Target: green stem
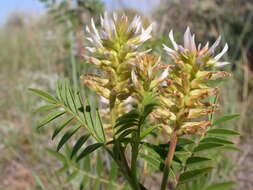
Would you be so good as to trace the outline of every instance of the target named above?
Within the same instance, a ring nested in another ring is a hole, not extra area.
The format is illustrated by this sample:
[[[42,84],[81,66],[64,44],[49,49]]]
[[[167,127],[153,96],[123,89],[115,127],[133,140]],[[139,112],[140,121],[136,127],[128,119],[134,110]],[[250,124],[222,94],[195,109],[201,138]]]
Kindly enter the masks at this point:
[[[137,132],[133,134],[133,138],[134,142],[132,145],[132,149],[131,164],[131,171],[133,178],[135,184],[137,188],[137,190],[140,190],[140,188],[137,178],[137,159],[139,150],[139,146],[140,132],[140,127],[138,127],[138,131]]]
[[[160,190],[166,190],[167,182],[168,184],[169,174],[169,170],[171,166],[172,160],[174,156],[176,146],[177,142],[177,138],[176,129],[174,129],[172,133],[172,136],[171,137],[169,149],[166,160],[165,161],[165,165],[163,175],[163,177]]]

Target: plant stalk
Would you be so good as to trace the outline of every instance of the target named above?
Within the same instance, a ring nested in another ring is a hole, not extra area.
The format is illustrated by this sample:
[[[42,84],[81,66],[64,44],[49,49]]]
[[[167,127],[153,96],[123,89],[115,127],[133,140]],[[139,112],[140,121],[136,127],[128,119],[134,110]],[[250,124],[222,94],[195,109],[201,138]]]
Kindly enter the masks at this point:
[[[174,155],[177,142],[177,138],[176,129],[174,129],[171,136],[170,144],[169,149],[166,160],[165,161],[165,165],[163,175],[163,177],[160,190],[166,190],[167,182],[168,184],[169,175],[169,171]]]

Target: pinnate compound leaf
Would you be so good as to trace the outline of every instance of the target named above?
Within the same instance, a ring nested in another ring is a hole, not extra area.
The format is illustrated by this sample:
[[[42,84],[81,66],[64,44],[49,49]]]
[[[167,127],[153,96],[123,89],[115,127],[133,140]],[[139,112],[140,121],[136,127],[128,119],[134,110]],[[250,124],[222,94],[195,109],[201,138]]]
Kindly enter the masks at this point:
[[[198,177],[211,171],[212,169],[212,167],[205,167],[207,168],[203,168],[189,171],[185,172],[181,174],[179,179],[179,183],[185,183]]]
[[[203,151],[216,148],[223,147],[223,145],[218,143],[201,143],[194,149],[194,153],[195,152]]]
[[[90,145],[83,150],[77,158],[76,162],[77,160],[77,162],[81,160],[81,159],[85,157],[94,151],[104,145],[102,144],[104,143],[97,143]]]
[[[64,144],[79,130],[81,126],[79,125],[77,125],[77,126],[70,129],[65,133],[58,144],[57,149],[58,152]]]
[[[29,87],[29,91],[30,91],[38,96],[39,96],[45,100],[52,103],[56,103],[57,101],[57,99],[48,93],[44,91],[36,89],[30,88]]]
[[[215,129],[211,129],[207,131],[207,134],[221,135],[228,136],[241,136],[239,135],[241,134],[236,131],[229,129],[224,129],[219,128]]]
[[[70,122],[75,118],[72,117],[68,118],[62,121],[61,122],[56,128],[54,131],[53,135],[52,136],[52,140],[58,135],[60,131],[70,123]]]
[[[73,157],[78,151],[87,140],[90,136],[89,134],[84,134],[86,135],[81,136],[77,141],[74,146],[72,151],[70,159],[71,158],[72,160]]]
[[[39,128],[47,124],[53,120],[66,113],[66,111],[64,110],[60,111],[57,111],[49,113],[38,125],[37,127]]]
[[[205,157],[193,156],[195,157],[191,157],[187,159],[186,163],[187,165],[192,164],[201,163],[206,161],[210,161],[212,159]]]
[[[233,181],[227,181],[229,182],[225,182],[213,184],[206,188],[206,190],[229,190],[237,183]]]
[[[212,125],[214,126],[215,125],[219,125],[220,124],[228,121],[238,117],[241,115],[239,114],[234,114],[232,115],[227,115],[217,119],[213,121]]]

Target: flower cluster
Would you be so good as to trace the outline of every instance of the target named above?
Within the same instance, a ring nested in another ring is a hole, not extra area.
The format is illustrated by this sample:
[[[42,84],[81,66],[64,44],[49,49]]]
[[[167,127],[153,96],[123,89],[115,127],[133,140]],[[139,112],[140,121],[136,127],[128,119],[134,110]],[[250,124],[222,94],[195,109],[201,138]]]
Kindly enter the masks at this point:
[[[115,14],[111,18],[105,12],[104,17],[100,17],[101,27],[97,29],[93,20],[91,20],[91,28],[85,27],[88,34],[87,40],[91,43],[91,47],[86,47],[92,56],[84,56],[86,60],[95,65],[99,68],[102,74],[101,76],[93,75],[82,75],[81,78],[86,85],[100,96],[104,103],[108,105],[109,109],[104,109],[103,114],[108,122],[105,126],[110,131],[112,131],[113,126],[117,117],[126,112],[128,106],[131,101],[131,96],[133,93],[131,75],[134,64],[139,57],[143,56],[151,50],[142,51],[141,48],[146,41],[151,38],[152,24],[151,24],[146,28],[143,27],[140,16],[134,17],[132,21],[129,21],[128,17],[124,15],[120,16]]]
[[[93,20],[91,20],[91,29],[87,27],[88,39],[91,43],[92,47],[87,47],[93,56],[84,56],[88,61],[96,65],[102,73],[102,76],[92,75],[81,75],[84,83],[102,97],[103,101],[107,103],[109,108],[105,114],[110,115],[109,120],[111,121],[109,128],[113,127],[115,119],[127,110],[126,107],[131,103],[136,102],[140,104],[147,91],[153,93],[159,101],[160,105],[152,115],[153,121],[157,123],[169,132],[176,129],[177,135],[192,134],[199,133],[201,135],[210,124],[209,120],[203,120],[201,117],[218,110],[217,105],[212,104],[207,100],[211,95],[215,95],[220,91],[214,86],[210,85],[212,80],[228,76],[229,73],[222,71],[214,71],[214,68],[221,67],[230,63],[226,62],[219,62],[220,59],[228,49],[227,43],[224,48],[218,55],[214,55],[216,49],[220,42],[220,36],[211,47],[207,44],[203,47],[195,45],[195,34],[192,35],[188,27],[184,35],[184,45],[179,45],[175,42],[172,30],[169,34],[173,49],[164,45],[164,49],[172,59],[174,64],[165,64],[161,63],[160,58],[147,52],[151,50],[141,51],[140,48],[151,36],[152,24],[145,29],[143,28],[140,17],[137,16],[130,22],[125,15],[121,16],[113,15],[112,19],[106,14],[101,19],[101,30],[96,28]]]
[[[104,17],[101,17],[101,29],[97,30],[93,20],[91,20],[91,30],[88,26],[86,29],[89,36],[87,39],[91,42],[92,47],[86,47],[92,53],[93,57],[85,56],[86,59],[99,67],[105,76],[104,78],[97,76],[82,76],[84,83],[100,95],[109,100],[111,109],[114,107],[118,100],[123,100],[128,98],[131,94],[129,87],[131,72],[132,68],[131,63],[138,57],[146,53],[147,51],[141,52],[139,47],[146,41],[151,38],[152,24],[145,29],[143,28],[140,17],[136,16],[131,23],[125,15],[119,17],[115,13],[111,19],[105,12]]]
[[[176,44],[173,35],[173,31],[170,32],[169,37],[174,49],[172,49],[164,45],[164,49],[173,60],[174,64],[171,68],[168,82],[160,96],[163,104],[163,113],[168,113],[163,115],[165,121],[170,117],[170,121],[174,121],[175,125],[174,127],[177,131],[178,135],[199,133],[200,135],[205,131],[206,127],[210,125],[210,121],[204,120],[198,120],[203,116],[218,110],[216,105],[211,104],[207,99],[212,95],[216,95],[219,91],[217,87],[210,85],[210,81],[219,78],[229,76],[229,73],[222,71],[213,71],[213,68],[223,66],[229,64],[228,62],[219,62],[219,59],[225,54],[228,49],[228,45],[226,44],[222,51],[216,56],[214,54],[216,47],[220,44],[220,36],[209,49],[209,42],[202,49],[200,44],[196,47],[195,40],[195,34],[192,35],[188,27],[184,35],[184,46]]]

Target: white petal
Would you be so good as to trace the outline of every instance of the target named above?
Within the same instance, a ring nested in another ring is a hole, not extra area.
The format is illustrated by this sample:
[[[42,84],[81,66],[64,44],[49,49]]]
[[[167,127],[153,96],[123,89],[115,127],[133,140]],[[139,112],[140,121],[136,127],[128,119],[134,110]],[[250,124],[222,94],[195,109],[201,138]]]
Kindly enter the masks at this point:
[[[218,37],[218,38],[210,48],[209,47],[208,53],[213,54],[215,49],[219,44],[221,40],[221,36]]]
[[[114,11],[113,16],[114,21],[115,21],[119,18],[118,17],[117,15]]]
[[[129,31],[133,29],[136,31],[136,28],[137,30],[140,23],[140,16],[135,16],[131,23],[130,24],[127,31]]]
[[[95,48],[91,47],[86,47],[86,49],[92,53],[93,53],[97,50]]]
[[[95,26],[93,18],[91,20],[91,25],[94,32],[98,39],[100,39],[99,33],[98,32]]]
[[[169,53],[176,53],[176,51],[170,48],[164,44],[161,45],[163,45],[163,49]]]
[[[196,48],[195,39],[195,34],[193,34],[191,38],[191,50],[192,52],[196,52]]]
[[[168,54],[174,59],[176,59],[177,55],[177,52],[174,50],[173,50],[165,45],[163,43],[163,48],[166,52],[167,51]]]
[[[139,84],[138,83],[137,77],[135,72],[133,69],[131,72],[131,77],[132,81],[134,84],[135,85]]]
[[[201,45],[203,44],[199,43],[201,44],[198,44],[197,50],[199,51],[201,49]]]
[[[140,36],[140,42],[144,42],[152,37],[151,36],[150,34],[152,30],[152,25],[154,24],[150,24],[148,28],[146,30],[142,29],[142,32]]]
[[[102,96],[99,97],[101,103],[109,104],[109,100],[105,98]]]
[[[190,29],[188,26],[184,34],[184,48],[191,50],[191,40],[192,42],[191,38],[191,34]]]
[[[222,67],[226,65],[231,64],[230,62],[217,62],[215,65],[215,67]]]
[[[90,30],[88,26],[86,26],[86,31],[89,33],[91,33]]]
[[[148,50],[143,51],[139,53],[138,52],[138,56],[142,56],[150,52],[151,50],[152,52],[152,49],[148,49]]]
[[[152,67],[148,67],[147,71],[148,73],[148,77],[151,78],[152,74]]]
[[[169,73],[169,67],[167,67],[163,72],[159,78],[158,79],[159,82],[164,80],[166,77],[167,79],[167,77]]]
[[[178,46],[174,39],[173,32],[173,30],[171,30],[169,34],[169,37],[175,50],[178,50]]]
[[[101,26],[104,27],[104,19],[101,14],[100,17]]]
[[[94,42],[92,38],[90,37],[85,38],[92,43]]]
[[[228,47],[227,43],[226,43],[223,49],[219,54],[214,57],[215,60],[217,61],[227,52],[228,48]]]

